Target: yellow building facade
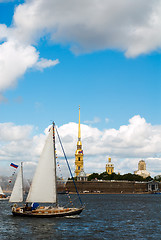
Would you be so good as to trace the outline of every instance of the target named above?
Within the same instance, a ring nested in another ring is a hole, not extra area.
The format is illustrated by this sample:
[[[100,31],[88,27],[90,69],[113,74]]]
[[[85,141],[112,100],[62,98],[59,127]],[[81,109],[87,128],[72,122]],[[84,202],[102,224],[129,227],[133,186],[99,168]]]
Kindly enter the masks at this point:
[[[79,117],[78,132],[78,138],[77,145],[77,149],[75,153],[75,174],[76,178],[78,176],[80,172],[83,167],[83,152],[81,138],[81,134],[80,119],[80,105],[79,108]]]
[[[114,164],[111,163],[111,159],[109,156],[108,161],[108,163],[106,165],[106,171],[108,174],[112,174],[114,171]]]

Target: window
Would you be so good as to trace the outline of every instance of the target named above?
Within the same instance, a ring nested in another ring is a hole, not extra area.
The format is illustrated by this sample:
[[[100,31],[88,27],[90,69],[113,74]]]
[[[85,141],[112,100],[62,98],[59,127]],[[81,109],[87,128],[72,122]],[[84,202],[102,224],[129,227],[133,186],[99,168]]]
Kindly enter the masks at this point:
[[[80,166],[78,166],[78,170],[80,170]]]
[[[78,161],[80,161],[80,157],[78,157]]]

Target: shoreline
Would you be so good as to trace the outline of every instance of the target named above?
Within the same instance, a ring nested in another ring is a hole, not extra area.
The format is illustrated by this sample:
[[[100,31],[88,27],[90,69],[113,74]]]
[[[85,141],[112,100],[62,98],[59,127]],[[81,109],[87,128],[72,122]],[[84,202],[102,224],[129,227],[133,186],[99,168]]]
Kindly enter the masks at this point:
[[[96,194],[154,194],[151,192],[144,192],[132,193],[128,192],[130,193],[125,192],[119,193],[110,192],[112,193],[103,192],[99,193],[96,192],[96,193],[89,192],[91,193],[79,193],[80,195],[87,194],[95,195]],[[75,192],[69,192],[69,194],[78,194]]]

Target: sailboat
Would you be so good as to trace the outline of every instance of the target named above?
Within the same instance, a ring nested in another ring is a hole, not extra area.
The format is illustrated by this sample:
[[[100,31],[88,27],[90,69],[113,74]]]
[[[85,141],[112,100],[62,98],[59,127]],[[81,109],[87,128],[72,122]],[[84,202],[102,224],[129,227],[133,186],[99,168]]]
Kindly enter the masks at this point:
[[[0,185],[0,200],[8,200],[9,199],[9,195],[8,197],[4,194],[2,189]]]
[[[80,198],[77,188],[76,189],[81,205],[80,207],[68,207],[59,206],[57,189],[56,184],[57,180],[56,169],[56,163],[55,140],[55,128],[57,133],[59,141],[63,151],[71,176],[74,181],[64,150],[63,146],[60,139],[59,135],[54,123],[53,123],[51,127],[46,141],[37,166],[33,180],[26,199],[26,205],[22,207],[18,207],[16,203],[12,207],[12,214],[15,216],[40,217],[63,217],[68,216],[79,215],[83,211],[84,207]],[[10,199],[9,201],[14,203],[23,202],[23,164],[21,164]],[[52,204],[51,206],[39,206],[43,203]],[[75,181],[74,183],[76,188]],[[28,205],[31,204],[31,206]]]

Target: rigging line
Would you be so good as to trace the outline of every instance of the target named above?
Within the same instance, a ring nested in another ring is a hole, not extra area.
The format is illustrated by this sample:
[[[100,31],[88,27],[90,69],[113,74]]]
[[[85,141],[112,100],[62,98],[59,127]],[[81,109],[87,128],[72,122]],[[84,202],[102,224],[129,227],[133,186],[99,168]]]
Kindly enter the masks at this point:
[[[72,204],[70,200],[70,198],[71,200],[68,189],[67,190],[67,186],[66,188],[65,185],[66,185],[63,179],[63,176],[61,172],[60,164],[58,164],[58,159],[56,156],[57,162],[56,160],[58,167],[59,165],[59,169],[61,180],[62,182],[63,180],[63,186],[64,184],[65,189],[68,199],[69,200],[71,205],[74,206],[72,201]]]
[[[67,163],[67,165],[71,175],[75,188],[80,202],[83,207],[83,204],[78,191],[75,183],[74,178],[69,165],[65,152],[60,138],[58,131],[56,126],[55,125],[56,132],[58,136],[59,141],[64,155],[65,159]]]

